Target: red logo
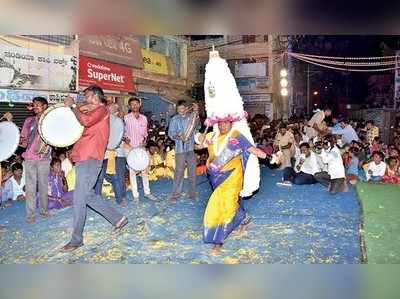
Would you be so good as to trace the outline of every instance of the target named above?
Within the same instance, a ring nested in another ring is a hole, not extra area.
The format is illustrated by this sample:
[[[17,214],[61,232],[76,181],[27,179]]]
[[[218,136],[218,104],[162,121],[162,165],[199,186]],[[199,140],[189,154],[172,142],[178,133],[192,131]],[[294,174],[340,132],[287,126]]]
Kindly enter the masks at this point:
[[[131,92],[135,90],[133,82],[133,78],[132,69],[123,65],[115,64],[83,56],[80,56],[79,67],[79,86],[87,86],[95,84],[106,90],[111,90],[127,92]]]

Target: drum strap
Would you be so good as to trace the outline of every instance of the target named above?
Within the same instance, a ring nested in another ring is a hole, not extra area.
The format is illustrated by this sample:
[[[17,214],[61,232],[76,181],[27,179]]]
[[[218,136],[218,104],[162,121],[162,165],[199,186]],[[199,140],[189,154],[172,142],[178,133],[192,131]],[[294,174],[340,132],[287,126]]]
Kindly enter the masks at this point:
[[[42,157],[50,155],[51,147],[44,142],[41,137],[38,131],[38,122],[33,117],[28,138],[28,143],[31,147],[35,140],[35,138],[38,138],[38,142],[34,150],[35,153]]]
[[[108,156],[107,163],[106,174],[115,175],[116,173],[116,151],[112,150],[108,150],[106,154]]]

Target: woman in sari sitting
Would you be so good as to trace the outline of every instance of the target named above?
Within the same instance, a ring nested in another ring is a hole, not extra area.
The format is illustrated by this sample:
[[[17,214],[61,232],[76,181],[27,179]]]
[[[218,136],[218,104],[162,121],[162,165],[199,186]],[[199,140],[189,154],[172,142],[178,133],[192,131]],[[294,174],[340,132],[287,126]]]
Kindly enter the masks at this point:
[[[50,170],[48,182],[48,209],[61,209],[72,205],[73,192],[68,191],[68,186],[67,181],[61,167],[61,159],[56,158],[51,161]]]
[[[204,144],[208,147],[209,157],[207,163],[207,170],[213,190],[206,208],[204,218],[204,227],[203,238],[204,242],[214,244],[213,251],[215,255],[219,253],[225,240],[229,234],[240,226],[240,230],[244,231],[250,222],[250,218],[246,214],[239,195],[242,189],[244,180],[244,174],[248,157],[251,153],[260,158],[265,159],[266,155],[263,151],[255,147],[238,131],[232,128],[232,121],[221,121],[218,123],[219,133],[210,133],[206,135],[200,135],[197,141],[200,144]]]

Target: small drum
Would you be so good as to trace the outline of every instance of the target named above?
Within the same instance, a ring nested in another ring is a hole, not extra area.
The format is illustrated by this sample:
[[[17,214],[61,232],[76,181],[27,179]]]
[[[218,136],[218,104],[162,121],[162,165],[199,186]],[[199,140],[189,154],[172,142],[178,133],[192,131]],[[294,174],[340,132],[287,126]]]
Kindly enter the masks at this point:
[[[48,144],[52,146],[59,147],[67,147],[73,144],[78,141],[81,136],[83,132],[84,128],[79,122],[74,113],[69,107],[65,107],[63,103],[59,103],[48,108],[42,115],[39,121],[39,132],[43,140]]]
[[[0,122],[0,162],[3,161],[7,160],[9,158],[14,154],[18,147],[20,139],[20,133],[18,128],[14,123],[6,121],[2,121],[4,122]]]
[[[124,133],[124,123],[122,119],[112,114],[110,116],[110,126],[109,141],[107,147],[107,149],[112,150],[117,148],[121,143]]]
[[[127,156],[127,163],[130,168],[136,171],[142,171],[146,169],[149,165],[150,161],[149,156],[145,149],[141,148],[135,148],[130,151]]]

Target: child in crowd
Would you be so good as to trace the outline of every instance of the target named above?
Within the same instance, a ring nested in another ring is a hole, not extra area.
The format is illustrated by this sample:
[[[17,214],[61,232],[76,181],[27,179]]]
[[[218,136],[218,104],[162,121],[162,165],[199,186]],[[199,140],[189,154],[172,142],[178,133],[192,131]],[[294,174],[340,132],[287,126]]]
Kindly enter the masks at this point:
[[[383,162],[384,158],[384,154],[382,152],[378,151],[373,153],[372,158],[374,160],[367,164],[366,168],[365,169],[365,180],[369,182],[381,182],[383,177],[385,174],[386,170],[386,166],[385,162]]]
[[[11,206],[13,201],[20,201],[25,200],[25,181],[23,175],[23,167],[21,163],[14,163],[11,167],[12,176],[7,175],[8,178],[5,180],[4,187],[2,191],[2,201],[5,205],[7,207]]]
[[[162,138],[160,138],[157,140],[158,152],[160,155],[163,161],[165,161],[166,153],[166,144],[164,139]]]
[[[395,184],[400,184],[400,165],[399,160],[395,157],[389,157],[388,162],[388,163],[385,174],[382,179],[383,184],[384,183]]]
[[[59,154],[58,158],[60,159],[61,163],[61,168],[65,175],[66,177],[71,170],[72,170],[73,166],[72,162],[69,160],[68,155],[69,152],[67,151],[68,152],[63,152]]]
[[[149,181],[155,181],[161,178],[165,177],[165,165],[164,161],[159,153],[159,149],[156,143],[152,141],[150,141],[148,146],[149,150],[150,158]]]
[[[380,151],[380,141],[379,137],[375,137],[373,140],[373,141],[370,147],[370,153],[374,153]]]
[[[354,185],[357,183],[359,175],[359,161],[357,157],[354,153],[354,148],[350,148],[348,151],[343,154],[343,162],[345,167],[346,179],[350,184]]]
[[[72,201],[73,193],[68,191],[68,187],[64,172],[62,171],[61,164],[61,160],[55,157],[51,162],[50,166],[50,170],[48,184],[48,209],[59,209],[67,207],[72,205]]]
[[[207,169],[206,168],[206,164],[207,156],[204,152],[200,152],[196,154],[197,167],[196,168],[196,175],[202,175],[206,174]]]
[[[352,141],[351,146],[353,156],[357,158],[359,163],[358,168],[360,168],[366,163],[368,158],[367,155],[364,145],[362,142]]]

